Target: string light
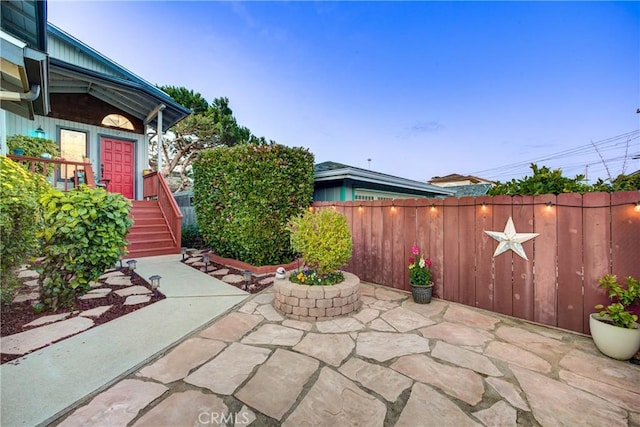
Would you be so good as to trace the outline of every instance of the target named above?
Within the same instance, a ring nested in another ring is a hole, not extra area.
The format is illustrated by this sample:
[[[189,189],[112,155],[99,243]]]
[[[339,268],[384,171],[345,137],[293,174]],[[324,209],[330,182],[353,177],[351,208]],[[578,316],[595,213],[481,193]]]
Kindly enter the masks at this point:
[[[554,204],[550,201],[546,203],[547,208],[546,209],[547,211],[551,211],[551,209],[553,205]]]
[[[634,211],[636,212],[640,212],[640,201],[639,201],[635,203],[635,206]]]
[[[481,209],[484,210],[486,210],[487,207],[485,202],[483,202],[482,205]]]

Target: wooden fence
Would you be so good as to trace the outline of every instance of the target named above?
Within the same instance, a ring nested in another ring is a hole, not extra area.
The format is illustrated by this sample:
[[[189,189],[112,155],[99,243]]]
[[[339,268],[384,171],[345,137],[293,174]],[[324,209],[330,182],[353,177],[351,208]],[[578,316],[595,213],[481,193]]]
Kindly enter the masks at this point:
[[[640,275],[640,194],[634,192],[572,194],[529,196],[490,196],[474,198],[419,199],[360,202],[315,202],[315,208],[334,208],[349,218],[354,246],[352,259],[346,270],[358,275],[362,280],[410,291],[407,268],[412,245],[416,244],[434,263],[435,294],[443,299],[577,332],[589,333],[588,316],[595,304],[608,302],[605,292],[598,287],[597,280],[606,273],[616,274],[620,278]],[[510,251],[492,257],[498,243],[483,231],[504,231],[509,216],[513,218],[517,233],[541,233],[538,237],[523,243],[528,262]]]

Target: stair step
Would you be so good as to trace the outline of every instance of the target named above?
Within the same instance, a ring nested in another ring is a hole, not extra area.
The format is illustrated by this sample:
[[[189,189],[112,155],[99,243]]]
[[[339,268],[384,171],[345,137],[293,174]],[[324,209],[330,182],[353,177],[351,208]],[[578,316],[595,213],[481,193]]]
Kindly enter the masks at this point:
[[[135,230],[129,232],[127,236],[127,240],[132,243],[135,243],[153,241],[172,240],[171,233],[165,229],[164,231],[158,232],[139,231]]]
[[[126,258],[140,258],[144,257],[161,255],[178,254],[180,253],[180,249],[172,248],[156,248],[148,249],[132,250],[128,248],[129,252],[126,256]]]
[[[136,233],[140,233],[140,232],[144,233],[159,232],[157,233],[165,232],[169,230],[164,221],[156,224],[151,224],[143,223],[145,224],[134,223],[134,224],[129,231],[129,234]]]

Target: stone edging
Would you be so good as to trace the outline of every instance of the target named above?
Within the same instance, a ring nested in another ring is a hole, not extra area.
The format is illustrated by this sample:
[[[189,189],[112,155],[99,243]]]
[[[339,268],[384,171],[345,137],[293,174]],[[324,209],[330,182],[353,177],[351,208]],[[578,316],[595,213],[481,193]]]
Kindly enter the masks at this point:
[[[315,321],[330,320],[336,317],[347,315],[360,309],[362,305],[360,287],[360,279],[352,273],[343,272],[345,281],[331,286],[310,286],[297,284],[290,281],[288,275],[283,279],[275,279],[274,284],[274,308],[279,312],[290,318],[305,321]]]
[[[225,258],[211,253],[210,256],[211,261],[241,270],[250,270],[253,274],[258,275],[270,273],[275,273],[278,267],[284,267],[288,271],[295,269],[299,265],[299,261],[295,260],[288,264],[274,265],[258,266],[254,266],[244,262],[233,259]]]

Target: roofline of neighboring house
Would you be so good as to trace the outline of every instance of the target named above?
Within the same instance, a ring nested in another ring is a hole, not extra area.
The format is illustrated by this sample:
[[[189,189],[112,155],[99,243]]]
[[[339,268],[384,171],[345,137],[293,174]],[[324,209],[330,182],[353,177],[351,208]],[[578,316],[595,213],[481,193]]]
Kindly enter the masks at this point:
[[[471,175],[450,174],[446,176],[440,176],[434,177],[427,182],[433,183],[440,182],[454,182],[464,180],[474,181],[477,183],[486,183],[495,184],[495,182],[487,179],[481,178]]]
[[[314,172],[314,179],[318,182],[350,179],[356,181],[360,181],[377,184],[383,184],[393,186],[400,189],[405,188],[418,191],[424,191],[449,196],[454,196],[456,192],[447,190],[445,188],[417,181],[354,167],[345,167],[322,171]]]
[[[146,93],[157,98],[161,103],[170,104],[186,116],[192,112],[190,109],[183,106],[174,101],[169,95],[155,86],[108,58],[89,46],[52,24],[48,22],[48,29],[49,33],[94,59],[104,65],[125,76],[128,79],[121,79],[78,67],[82,71],[88,74],[118,83],[142,90]],[[63,63],[63,61],[57,60],[55,61]],[[55,58],[50,58],[50,60],[55,60]]]

